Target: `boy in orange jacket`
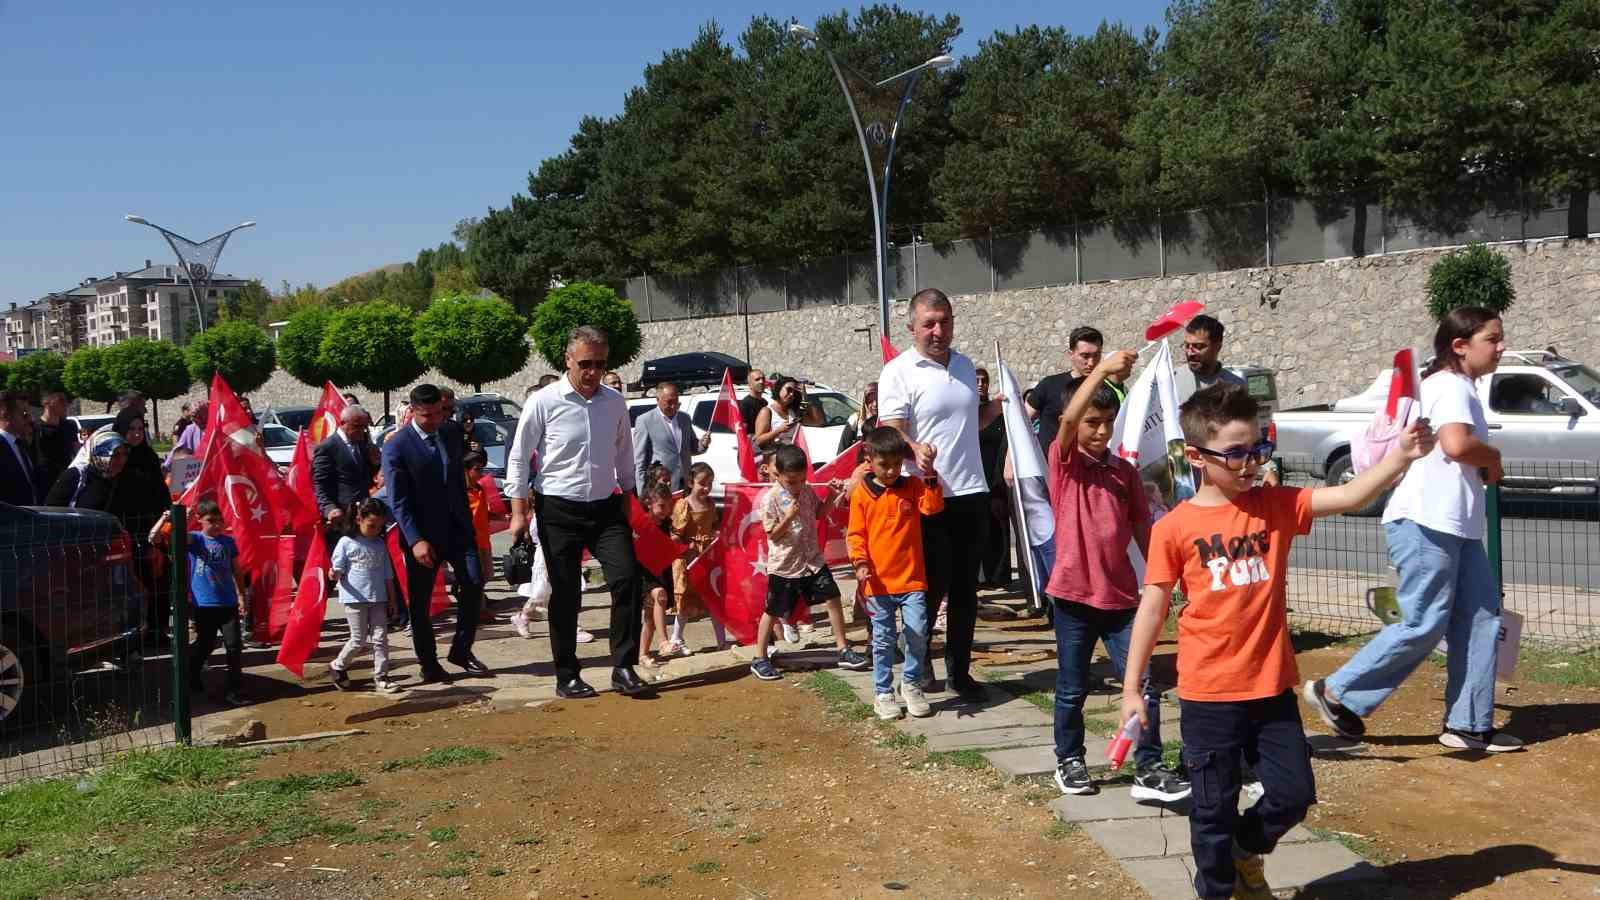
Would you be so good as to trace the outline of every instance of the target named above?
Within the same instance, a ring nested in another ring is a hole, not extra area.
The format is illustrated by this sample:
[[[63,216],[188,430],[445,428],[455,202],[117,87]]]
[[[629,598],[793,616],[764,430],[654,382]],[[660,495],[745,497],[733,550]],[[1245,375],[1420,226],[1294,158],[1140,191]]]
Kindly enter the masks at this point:
[[[897,640],[895,612],[901,609],[907,639],[902,694],[911,716],[924,717],[932,713],[920,685],[926,658],[929,619],[926,598],[928,583],[923,555],[921,517],[942,512],[945,503],[936,476],[906,477],[901,470],[911,450],[899,430],[885,425],[870,431],[863,440],[870,469],[851,496],[847,541],[851,563],[871,609],[876,714],[883,720],[899,719],[901,712],[893,693],[893,666]]]

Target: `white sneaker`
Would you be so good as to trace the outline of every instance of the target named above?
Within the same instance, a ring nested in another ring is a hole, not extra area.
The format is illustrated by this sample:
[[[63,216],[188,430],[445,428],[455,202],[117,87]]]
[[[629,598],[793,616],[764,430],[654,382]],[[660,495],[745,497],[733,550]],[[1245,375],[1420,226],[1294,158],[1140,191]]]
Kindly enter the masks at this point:
[[[528,621],[544,621],[548,619],[548,610],[543,604],[534,604],[528,611]]]
[[[391,694],[400,692],[404,689],[393,681],[386,677],[378,677],[374,679],[374,687],[376,691],[387,694]]]
[[[932,715],[932,710],[921,688],[916,685],[905,685],[901,691],[908,711],[913,717],[926,717]]]
[[[1446,728],[1438,738],[1440,744],[1453,749],[1479,751],[1494,753],[1501,752],[1513,752],[1524,748],[1524,742],[1519,738],[1492,728],[1482,732],[1472,732]]]
[[[517,634],[522,638],[529,639],[534,636],[530,628],[530,624],[528,618],[522,611],[518,611],[511,616],[511,622]]]
[[[901,708],[894,698],[893,694],[877,694],[874,709],[878,719],[885,721],[891,721],[899,719],[902,714]]]
[[[575,643],[589,643],[595,641],[595,636],[590,632],[578,626],[576,630]]]
[[[796,628],[792,624],[786,623],[782,624],[784,642],[795,643],[800,642],[800,635]]]

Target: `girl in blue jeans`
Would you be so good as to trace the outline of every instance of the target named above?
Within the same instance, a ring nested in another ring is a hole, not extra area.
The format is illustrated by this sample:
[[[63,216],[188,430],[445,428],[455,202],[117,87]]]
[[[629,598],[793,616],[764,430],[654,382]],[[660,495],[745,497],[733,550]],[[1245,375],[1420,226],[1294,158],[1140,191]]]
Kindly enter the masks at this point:
[[[1499,752],[1521,749],[1524,742],[1493,727],[1493,700],[1498,636],[1501,625],[1500,589],[1482,543],[1486,528],[1486,485],[1498,482],[1503,475],[1500,451],[1488,444],[1488,430],[1475,381],[1494,373],[1505,346],[1503,324],[1492,310],[1466,306],[1447,313],[1434,336],[1435,361],[1421,388],[1421,414],[1439,436],[1434,450],[1411,467],[1393,493],[1383,517],[1391,561],[1399,573],[1397,597],[1403,620],[1385,628],[1344,666],[1324,680],[1306,682],[1302,696],[1335,733],[1357,740],[1366,732],[1364,721],[1444,639],[1448,639],[1446,713],[1439,743],[1454,749]]]

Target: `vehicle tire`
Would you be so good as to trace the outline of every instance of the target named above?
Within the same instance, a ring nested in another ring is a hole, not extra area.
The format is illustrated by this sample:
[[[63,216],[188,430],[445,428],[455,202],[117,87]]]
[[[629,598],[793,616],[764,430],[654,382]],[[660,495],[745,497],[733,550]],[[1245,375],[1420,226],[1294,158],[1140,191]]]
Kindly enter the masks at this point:
[[[46,692],[41,692],[38,687],[48,679],[49,656],[37,640],[31,629],[8,627],[0,635],[0,733],[11,733],[38,719],[44,705]]]
[[[1347,451],[1329,460],[1324,480],[1326,485],[1335,486],[1347,483],[1355,477],[1352,459]],[[1386,489],[1381,495],[1368,504],[1346,514],[1357,517],[1375,517],[1381,515],[1388,501],[1391,491]]]

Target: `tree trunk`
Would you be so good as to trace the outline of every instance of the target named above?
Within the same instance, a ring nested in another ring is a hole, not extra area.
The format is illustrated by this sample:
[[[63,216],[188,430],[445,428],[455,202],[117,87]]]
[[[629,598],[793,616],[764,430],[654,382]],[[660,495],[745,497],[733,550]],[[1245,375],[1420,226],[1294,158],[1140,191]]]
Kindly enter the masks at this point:
[[[1359,198],[1353,205],[1353,220],[1352,257],[1363,257],[1368,253],[1365,244],[1365,234],[1368,222],[1368,211],[1367,204]]]
[[[383,391],[384,405],[383,416],[386,417],[390,414],[390,393],[387,389]]]
[[[1590,232],[1589,217],[1589,191],[1573,191],[1569,196],[1569,205],[1567,237],[1580,239],[1587,238]]]
[[[481,393],[481,383],[473,383],[473,389],[474,393]]]
[[[161,433],[160,430],[158,414],[158,400],[151,398],[150,403],[150,420],[147,424],[146,430],[147,434],[146,439],[146,444],[151,443],[153,438]]]

